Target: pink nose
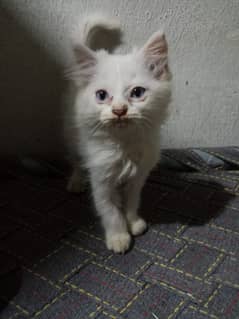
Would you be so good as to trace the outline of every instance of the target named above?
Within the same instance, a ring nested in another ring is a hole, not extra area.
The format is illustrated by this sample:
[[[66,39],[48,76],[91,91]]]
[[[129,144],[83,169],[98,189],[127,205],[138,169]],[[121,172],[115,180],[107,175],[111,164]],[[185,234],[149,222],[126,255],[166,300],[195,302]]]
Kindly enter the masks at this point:
[[[114,108],[112,109],[112,113],[118,116],[119,117],[123,116],[127,114],[127,108],[126,106],[124,107],[118,108]]]

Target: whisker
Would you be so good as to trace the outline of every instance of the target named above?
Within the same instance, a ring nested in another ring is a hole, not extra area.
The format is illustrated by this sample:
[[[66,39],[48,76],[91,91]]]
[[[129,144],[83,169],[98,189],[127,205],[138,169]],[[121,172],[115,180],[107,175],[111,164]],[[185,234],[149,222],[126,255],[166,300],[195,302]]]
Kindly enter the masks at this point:
[[[132,117],[132,119],[137,121],[139,124],[139,122],[143,125],[149,128],[153,127],[152,126],[152,122],[147,116],[143,115],[139,116],[136,116]]]
[[[82,117],[77,121],[78,120],[71,121],[70,126],[77,128],[80,128],[84,126],[95,126],[98,122],[94,116],[85,116],[87,117]]]
[[[106,118],[102,121],[103,120],[97,120],[95,114],[91,114],[86,116],[82,116],[79,120],[80,121],[72,121],[71,125],[73,129],[74,128],[80,128],[85,126],[89,126],[91,134],[94,135],[98,130],[104,126],[106,126],[114,123],[114,119],[110,118]],[[145,114],[136,114],[128,117],[129,123],[130,125],[130,122],[135,123],[138,128],[141,126],[139,125],[143,126],[148,129],[152,128],[153,124],[151,119]]]
[[[103,127],[102,122],[98,121],[94,127],[93,127],[91,131],[91,135],[94,135],[98,129],[102,127],[102,125]]]

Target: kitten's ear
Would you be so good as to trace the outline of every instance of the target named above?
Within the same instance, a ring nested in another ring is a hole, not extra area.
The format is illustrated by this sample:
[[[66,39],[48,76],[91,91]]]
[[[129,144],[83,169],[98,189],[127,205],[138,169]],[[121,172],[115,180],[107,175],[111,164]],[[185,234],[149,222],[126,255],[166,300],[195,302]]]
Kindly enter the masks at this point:
[[[94,66],[96,63],[96,57],[94,52],[90,49],[85,46],[85,45],[79,43],[73,45],[73,49],[75,60],[77,64],[82,64],[88,66]]]
[[[142,51],[146,65],[155,78],[160,80],[161,79],[170,79],[170,73],[168,65],[168,46],[165,35],[163,32],[159,31],[159,32],[154,33],[146,43],[142,49]]]
[[[73,44],[74,62],[72,66],[66,71],[66,76],[75,82],[78,86],[82,86],[88,83],[95,72],[95,68],[97,63],[97,58],[95,52],[94,52],[90,49],[84,45],[80,43],[76,43],[78,44]]]

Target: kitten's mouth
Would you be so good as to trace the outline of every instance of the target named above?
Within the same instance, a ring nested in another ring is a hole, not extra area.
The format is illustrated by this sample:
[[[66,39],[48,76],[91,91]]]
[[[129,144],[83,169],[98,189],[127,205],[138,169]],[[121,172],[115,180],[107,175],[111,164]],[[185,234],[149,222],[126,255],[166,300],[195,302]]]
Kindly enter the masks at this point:
[[[116,118],[106,119],[103,122],[104,126],[105,125],[112,128],[117,128],[128,127],[128,126],[133,124],[134,123],[134,119],[130,117],[114,117]]]
[[[129,122],[128,118],[124,118],[126,117],[122,118],[118,118],[113,120],[113,124],[117,127],[124,127],[128,125],[129,123]]]

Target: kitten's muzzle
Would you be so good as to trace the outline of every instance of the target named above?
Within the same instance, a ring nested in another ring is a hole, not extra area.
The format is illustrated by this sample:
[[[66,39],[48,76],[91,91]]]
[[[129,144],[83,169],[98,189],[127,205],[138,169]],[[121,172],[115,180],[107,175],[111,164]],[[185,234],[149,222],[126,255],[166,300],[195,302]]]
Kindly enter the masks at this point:
[[[124,117],[127,113],[128,109],[127,105],[124,105],[115,107],[112,108],[112,112],[115,116],[116,114],[120,119],[123,115]]]

